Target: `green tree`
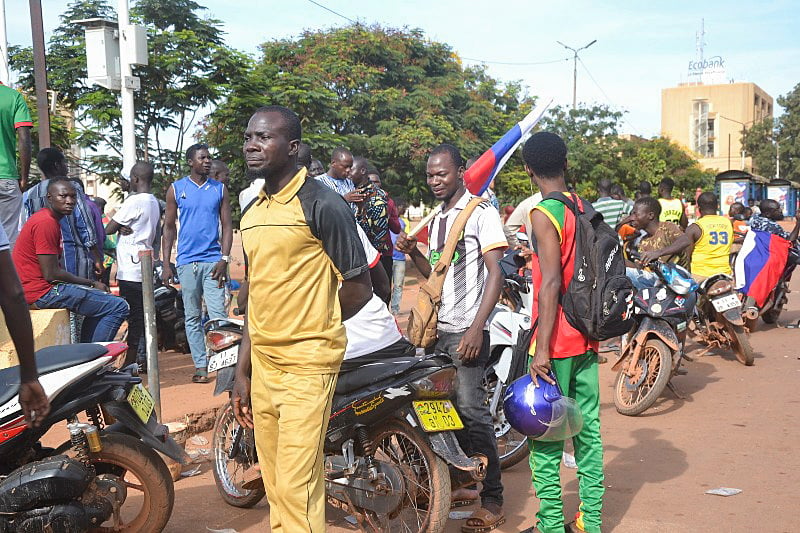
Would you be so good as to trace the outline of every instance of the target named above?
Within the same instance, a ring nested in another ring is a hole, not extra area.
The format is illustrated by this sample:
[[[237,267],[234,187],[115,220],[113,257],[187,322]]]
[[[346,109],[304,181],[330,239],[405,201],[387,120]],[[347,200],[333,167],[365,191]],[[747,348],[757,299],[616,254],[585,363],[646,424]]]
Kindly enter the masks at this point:
[[[427,151],[440,142],[450,142],[458,146],[466,157],[480,155],[529,109],[531,103],[518,83],[502,84],[492,78],[480,67],[463,67],[458,57],[448,45],[428,40],[420,30],[399,29],[354,25],[325,31],[306,31],[298,39],[269,41],[261,45],[261,56],[246,75],[232,82],[230,95],[211,115],[206,132],[209,142],[233,163],[231,178],[235,189],[243,187],[242,134],[250,114],[261,105],[278,104],[294,109],[301,117],[304,141],[311,145],[314,156],[324,163],[334,146],[345,145],[357,154],[364,154],[378,167],[390,192],[416,200],[432,200],[424,177]],[[522,170],[519,161],[514,161],[517,174]]]
[[[777,102],[784,110],[783,114],[775,120],[767,119],[754,125],[746,134],[744,142],[746,152],[753,157],[754,172],[767,177],[776,177],[776,156],[778,152],[776,141],[779,145],[780,172],[781,178],[800,181],[800,83],[789,92],[785,95],[778,97]]]
[[[217,102],[226,92],[229,80],[237,77],[247,64],[247,57],[225,45],[219,20],[200,16],[204,8],[192,0],[139,0],[131,11],[132,22],[145,25],[148,31],[149,65],[135,68],[133,74],[141,78],[141,90],[135,94],[137,157],[153,162],[159,171],[155,187],[158,192],[180,173],[184,141],[199,109]],[[55,91],[61,105],[75,116],[75,126],[71,139],[94,154],[88,157],[88,166],[107,180],[113,180],[121,167],[121,148],[119,93],[87,83],[84,29],[72,21],[97,17],[113,18],[113,12],[106,0],[77,0],[69,4],[48,44],[48,87]],[[27,90],[33,90],[33,65],[30,50],[16,47],[10,57],[12,67],[21,73],[20,84]],[[171,133],[178,138],[174,146],[166,146],[165,139]]]

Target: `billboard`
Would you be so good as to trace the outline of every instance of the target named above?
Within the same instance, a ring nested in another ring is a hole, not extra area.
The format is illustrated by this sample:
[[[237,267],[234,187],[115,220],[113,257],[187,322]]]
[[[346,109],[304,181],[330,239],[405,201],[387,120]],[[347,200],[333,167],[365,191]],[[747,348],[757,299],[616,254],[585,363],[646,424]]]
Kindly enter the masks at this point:
[[[727,215],[730,207],[734,202],[739,202],[746,206],[748,205],[748,194],[749,182],[745,180],[741,181],[719,181],[720,191],[720,214]]]

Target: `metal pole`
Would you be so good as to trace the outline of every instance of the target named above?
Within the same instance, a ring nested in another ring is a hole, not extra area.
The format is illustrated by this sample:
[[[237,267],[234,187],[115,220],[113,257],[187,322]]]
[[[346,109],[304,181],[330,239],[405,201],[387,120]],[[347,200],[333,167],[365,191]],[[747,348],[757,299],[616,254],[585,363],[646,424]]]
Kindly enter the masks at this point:
[[[134,93],[131,64],[131,43],[128,0],[118,0],[118,20],[120,40],[121,97],[121,121],[122,131],[123,173],[127,175],[136,161]]]
[[[155,402],[155,409],[157,420],[161,422],[160,379],[158,361],[158,350],[156,324],[156,315],[153,274],[153,252],[149,250],[139,251],[139,256],[142,273],[142,291],[145,329],[146,353],[148,372],[148,389]]]
[[[47,84],[46,67],[45,46],[42,17],[41,0],[29,0],[32,32],[34,68],[34,75],[39,128],[39,149],[51,147],[50,129],[49,105],[47,94]]]
[[[575,51],[573,61],[574,65],[573,74],[573,106],[572,104],[573,111],[576,107],[576,95],[577,73],[577,55],[578,57],[577,51]]]
[[[732,169],[731,168],[731,135],[729,132],[728,137],[728,170]]]
[[[746,134],[746,127],[743,123],[742,139],[741,144],[742,142],[741,159],[741,170],[744,171],[745,169],[745,156],[746,150],[745,152]]]
[[[779,145],[780,141],[778,139],[776,142],[776,179],[780,179],[780,169],[779,150]]]
[[[10,77],[8,61],[8,49],[6,23],[5,8],[5,0],[0,0],[0,82],[6,85],[10,85]]]

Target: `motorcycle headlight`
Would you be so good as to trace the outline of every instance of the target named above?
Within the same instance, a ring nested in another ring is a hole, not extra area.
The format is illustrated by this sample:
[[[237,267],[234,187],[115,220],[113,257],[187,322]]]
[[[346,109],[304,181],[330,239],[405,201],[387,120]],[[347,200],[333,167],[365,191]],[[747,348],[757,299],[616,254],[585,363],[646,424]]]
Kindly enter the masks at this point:
[[[214,330],[206,333],[206,342],[208,347],[214,351],[221,351],[241,341],[242,335],[239,333],[221,330]]]
[[[456,368],[445,368],[412,382],[411,385],[416,391],[419,398],[443,398],[451,396],[455,389],[456,381]]]

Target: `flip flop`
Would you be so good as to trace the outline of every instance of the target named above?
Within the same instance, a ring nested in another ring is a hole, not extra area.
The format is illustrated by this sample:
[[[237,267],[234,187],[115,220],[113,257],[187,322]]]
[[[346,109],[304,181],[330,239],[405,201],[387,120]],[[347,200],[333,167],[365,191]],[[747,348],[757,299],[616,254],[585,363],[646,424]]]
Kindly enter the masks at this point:
[[[456,508],[469,506],[475,503],[478,499],[458,499],[456,500],[452,500],[450,505],[450,509],[456,509]]]
[[[498,515],[493,514],[492,512],[485,508],[481,508],[473,512],[472,516],[467,519],[466,525],[462,526],[461,529],[462,533],[486,533],[494,530],[504,523],[505,523],[505,517],[502,513]]]
[[[199,383],[203,384],[205,383],[209,383],[209,379],[206,371],[202,370],[197,370],[192,378],[192,383]]]

